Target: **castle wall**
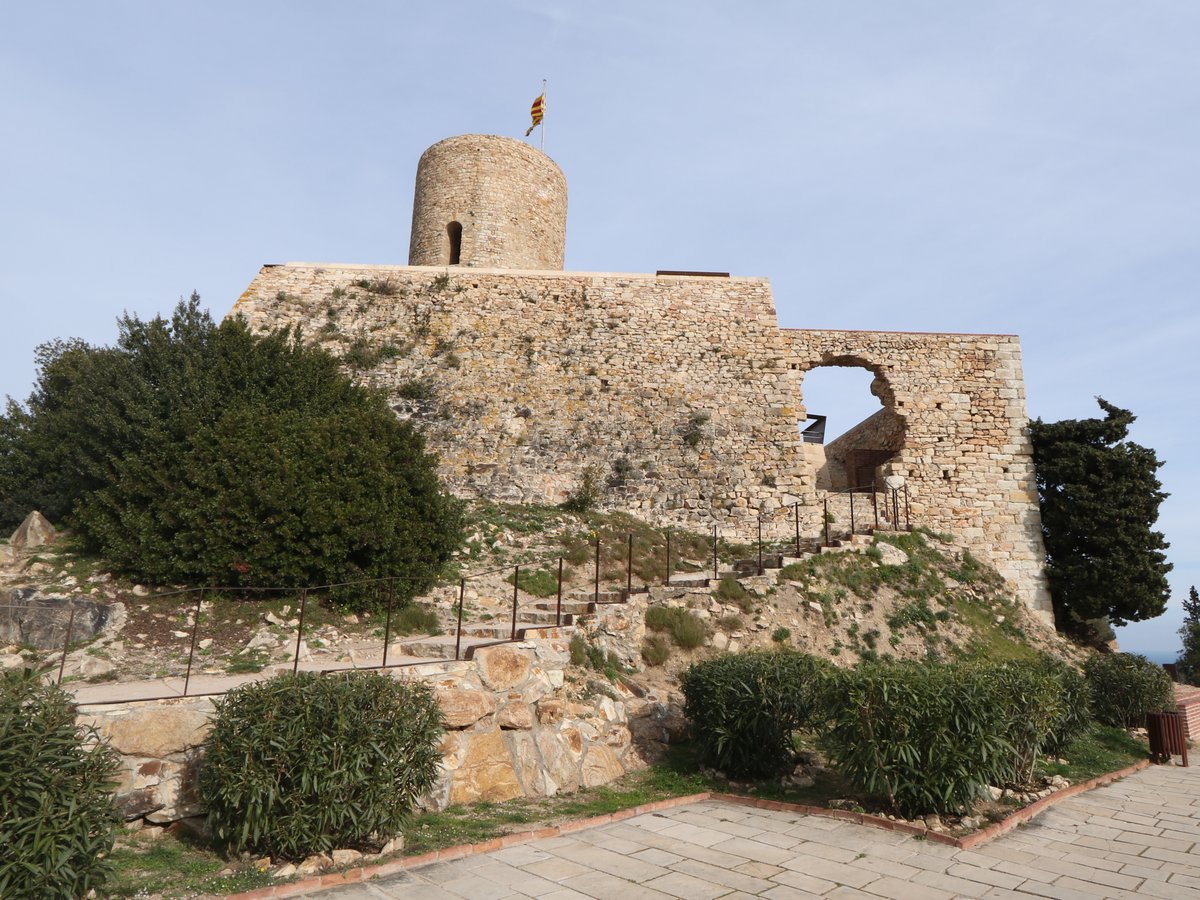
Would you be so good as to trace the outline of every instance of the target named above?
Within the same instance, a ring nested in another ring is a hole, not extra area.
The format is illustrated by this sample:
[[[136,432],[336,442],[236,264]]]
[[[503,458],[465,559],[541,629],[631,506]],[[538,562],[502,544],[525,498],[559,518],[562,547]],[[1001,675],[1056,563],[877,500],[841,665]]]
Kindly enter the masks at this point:
[[[717,522],[725,533],[751,538],[762,515],[768,537],[791,534],[791,503],[801,501],[801,526],[816,535],[821,515],[814,470],[800,440],[803,374],[818,365],[862,365],[877,375],[871,389],[905,424],[905,442],[891,469],[909,479],[914,522],[952,532],[1006,574],[1033,609],[1049,610],[1041,567],[1042,550],[1017,339],[1011,336],[889,334],[779,329],[766,279],[302,264],[264,267],[233,309],[258,330],[299,325],[311,339],[366,365],[359,378],[386,391],[399,415],[420,421],[449,486],[461,495],[517,502],[557,503],[592,484],[608,507],[628,509],[654,521],[701,526]]]

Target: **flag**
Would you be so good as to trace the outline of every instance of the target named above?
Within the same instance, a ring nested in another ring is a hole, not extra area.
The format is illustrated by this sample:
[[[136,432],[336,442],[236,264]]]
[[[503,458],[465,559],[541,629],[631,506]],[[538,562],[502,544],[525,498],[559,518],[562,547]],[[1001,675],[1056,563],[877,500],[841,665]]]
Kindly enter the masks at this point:
[[[524,135],[528,137],[537,126],[542,123],[545,106],[545,90],[543,93],[536,98],[531,107],[531,113],[532,123]]]

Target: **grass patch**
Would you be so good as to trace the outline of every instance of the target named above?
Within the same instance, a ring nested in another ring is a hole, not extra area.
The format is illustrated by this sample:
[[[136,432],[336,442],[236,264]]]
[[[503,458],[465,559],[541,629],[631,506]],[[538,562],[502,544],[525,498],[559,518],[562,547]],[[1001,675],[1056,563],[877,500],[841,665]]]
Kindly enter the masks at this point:
[[[695,614],[683,608],[660,606],[652,606],[647,608],[645,616],[646,627],[654,631],[669,633],[675,644],[683,649],[693,649],[703,645],[708,635],[706,625]]]
[[[421,604],[413,603],[402,608],[393,615],[392,630],[393,635],[406,635],[417,634],[438,635],[443,633],[438,616],[433,610]]]
[[[165,898],[193,897],[197,895],[224,895],[263,887],[276,881],[266,873],[258,871],[250,861],[228,861],[213,850],[169,836],[163,836],[150,841],[133,836],[118,843],[111,855],[114,866],[112,875],[105,887],[104,896],[123,898],[158,896]],[[232,870],[229,874],[221,875],[224,870]]]
[[[749,613],[753,611],[754,605],[754,596],[734,576],[726,575],[721,578],[715,594],[723,603],[736,605],[744,613]]]
[[[1067,764],[1044,762],[1039,764],[1037,773],[1047,775],[1061,775],[1076,783],[1082,782],[1106,773],[1126,768],[1140,760],[1150,758],[1147,746],[1120,728],[1093,723],[1091,729],[1080,737],[1067,748],[1063,757],[1068,760]]]
[[[545,598],[557,595],[558,587],[557,573],[547,568],[532,569],[528,568],[522,568],[519,573],[519,580],[517,585],[520,590],[537,597]],[[508,584],[513,584],[514,575],[509,575],[506,580]]]

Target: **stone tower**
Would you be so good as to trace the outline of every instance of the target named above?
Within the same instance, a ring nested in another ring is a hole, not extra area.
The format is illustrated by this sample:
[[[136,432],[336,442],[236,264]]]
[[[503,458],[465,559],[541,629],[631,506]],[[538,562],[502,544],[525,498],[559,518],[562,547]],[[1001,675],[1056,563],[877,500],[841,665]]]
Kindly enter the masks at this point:
[[[495,135],[463,135],[445,139],[426,150],[419,161],[414,199],[409,266],[465,266],[508,269],[563,270],[567,200],[566,176],[548,156],[521,141]]]

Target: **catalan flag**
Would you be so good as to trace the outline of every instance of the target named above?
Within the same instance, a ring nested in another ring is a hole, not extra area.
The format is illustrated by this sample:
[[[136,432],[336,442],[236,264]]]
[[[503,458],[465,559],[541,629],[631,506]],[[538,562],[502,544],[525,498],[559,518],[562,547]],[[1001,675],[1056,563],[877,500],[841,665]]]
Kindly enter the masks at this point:
[[[542,123],[545,106],[545,99],[546,95],[544,89],[543,93],[536,98],[531,107],[531,113],[532,123],[524,135],[528,137],[536,127]]]

